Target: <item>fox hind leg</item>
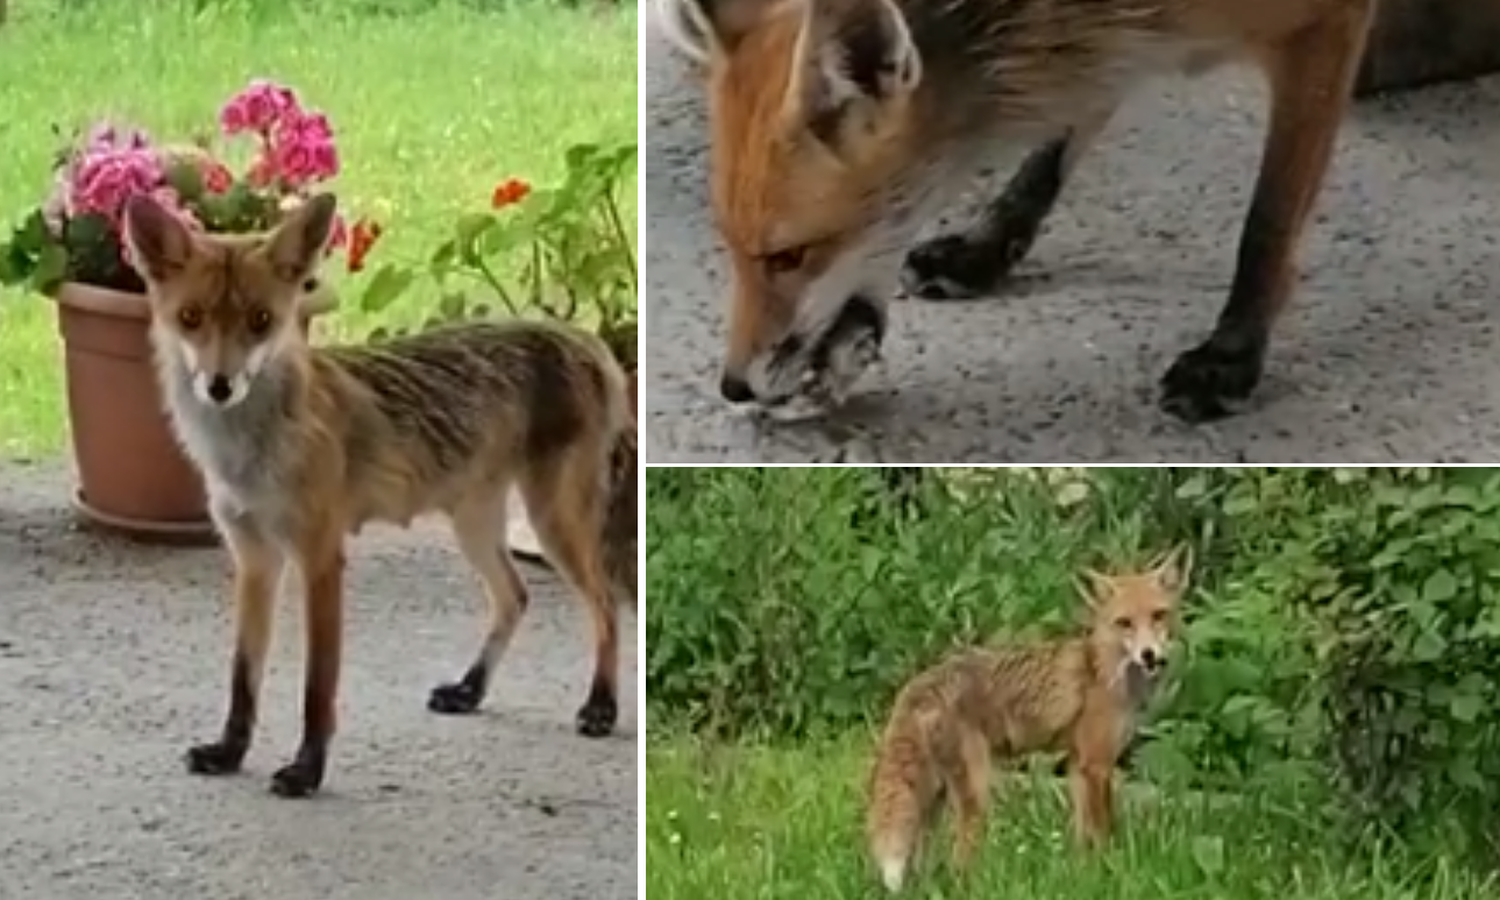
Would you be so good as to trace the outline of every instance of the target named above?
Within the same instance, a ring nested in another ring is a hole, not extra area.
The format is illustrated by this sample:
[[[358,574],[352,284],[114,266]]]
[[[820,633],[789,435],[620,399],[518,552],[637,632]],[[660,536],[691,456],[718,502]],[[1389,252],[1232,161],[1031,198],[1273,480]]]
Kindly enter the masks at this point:
[[[605,450],[591,442],[582,442],[544,461],[534,462],[520,484],[531,524],[546,555],[588,607],[595,633],[595,666],[588,695],[576,715],[578,733],[590,737],[602,737],[612,733],[618,718],[617,682],[619,661],[617,613],[606,572],[603,542],[606,497]]]
[[[470,502],[452,511],[451,520],[460,551],[482,582],[489,609],[489,626],[482,645],[474,660],[457,681],[438,685],[430,691],[428,709],[441,714],[464,714],[476,711],[486,696],[492,673],[507,648],[528,605],[527,589],[511,558],[506,536],[506,507],[503,499],[497,502],[488,500]],[[498,492],[501,498],[508,496],[508,489]]]
[[[995,289],[1030,251],[1042,227],[1076,167],[1112,117],[1115,105],[1110,104],[1094,115],[1085,117],[1062,135],[1047,141],[1028,155],[999,195],[986,205],[979,220],[967,231],[942,235],[914,247],[907,256],[901,275],[903,287],[912,296],[930,300],[961,299],[983,295]]]
[[[966,871],[981,840],[990,799],[991,760],[989,743],[977,730],[965,729],[959,741],[954,758],[945,767],[944,790],[953,814],[954,842],[952,860],[955,871]]]

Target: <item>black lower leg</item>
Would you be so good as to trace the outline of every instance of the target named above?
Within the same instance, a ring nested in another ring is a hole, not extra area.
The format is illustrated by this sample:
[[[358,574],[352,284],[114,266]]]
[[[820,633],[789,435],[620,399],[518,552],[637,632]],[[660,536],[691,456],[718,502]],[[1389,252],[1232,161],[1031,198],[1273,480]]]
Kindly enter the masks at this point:
[[[238,771],[249,748],[256,717],[256,695],[255,680],[249,660],[238,651],[233,658],[229,709],[218,741],[194,746],[186,754],[187,767],[192,773],[209,775],[228,774]]]
[[[444,714],[463,714],[475,712],[481,704],[487,692],[490,670],[486,658],[482,655],[465,672],[461,679],[455,682],[438,685],[429,693],[428,710]]]
[[[603,672],[596,672],[585,702],[577,713],[577,728],[579,733],[588,737],[603,737],[612,733],[618,718],[618,706],[614,684]]]
[[[315,687],[311,687],[304,698],[304,721],[303,736],[292,762],[275,772],[272,777],[271,792],[284,797],[306,797],[317,791],[325,778],[329,743],[333,733],[333,713],[330,699]]]
[[[1027,157],[999,195],[987,205],[978,224],[967,233],[943,235],[918,246],[908,254],[902,277],[908,293],[926,299],[951,299],[975,296],[993,290],[1030,251],[1046,218],[1052,210],[1065,184],[1067,160],[1074,134],[1070,132],[1041,146]]]
[[[1239,247],[1236,270],[1229,298],[1208,341],[1182,354],[1163,377],[1162,409],[1184,420],[1195,423],[1223,418],[1231,413],[1231,403],[1249,397],[1261,378],[1272,322],[1289,288],[1285,272],[1292,239],[1279,224],[1287,219],[1280,213],[1276,199],[1259,191],[1248,213]]]

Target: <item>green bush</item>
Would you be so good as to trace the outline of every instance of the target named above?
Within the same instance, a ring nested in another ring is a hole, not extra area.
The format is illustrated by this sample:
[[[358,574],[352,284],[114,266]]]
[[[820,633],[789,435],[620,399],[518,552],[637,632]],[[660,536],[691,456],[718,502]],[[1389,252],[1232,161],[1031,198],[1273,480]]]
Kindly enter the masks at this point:
[[[878,722],[902,681],[952,648],[999,635],[1032,635],[1070,628],[1080,617],[1072,577],[1079,567],[1135,565],[1174,542],[1191,542],[1198,560],[1173,687],[1164,698],[1142,761],[1149,771],[1227,790],[1246,777],[1315,778],[1341,786],[1344,809],[1405,833],[1493,840],[1493,810],[1500,799],[1500,601],[1500,478],[1494,470],[1124,469],[954,470],[924,483],[922,515],[851,522],[851,511],[870,503],[874,477],[862,469],[658,469],[648,472],[648,704],[653,727],[786,740]]]

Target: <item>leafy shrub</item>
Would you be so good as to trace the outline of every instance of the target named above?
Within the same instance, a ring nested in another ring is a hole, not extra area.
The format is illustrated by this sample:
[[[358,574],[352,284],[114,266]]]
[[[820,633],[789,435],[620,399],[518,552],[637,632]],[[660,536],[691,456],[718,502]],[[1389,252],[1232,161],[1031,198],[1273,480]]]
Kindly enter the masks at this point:
[[[1070,584],[1079,566],[1132,565],[1177,540],[1193,543],[1198,564],[1185,616],[1184,651],[1143,757],[1147,768],[1229,790],[1245,777],[1321,778],[1343,788],[1344,809],[1404,833],[1489,842],[1500,772],[1500,476],[1493,470],[1125,469],[954,470],[924,483],[919,517],[890,516],[851,528],[850,513],[869,501],[875,477],[861,469],[649,470],[647,548],[648,705],[654,725],[791,740],[823,731],[864,727],[883,716],[901,681],[957,644],[1069,628],[1081,610]]]

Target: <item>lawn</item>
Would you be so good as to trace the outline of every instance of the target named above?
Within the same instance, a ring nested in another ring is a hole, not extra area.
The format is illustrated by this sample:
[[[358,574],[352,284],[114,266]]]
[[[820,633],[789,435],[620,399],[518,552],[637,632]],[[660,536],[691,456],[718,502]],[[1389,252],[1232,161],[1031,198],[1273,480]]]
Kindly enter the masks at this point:
[[[48,3],[20,1],[0,31],[0,223],[8,227],[41,198],[50,184],[49,162],[60,145],[52,126],[68,129],[106,115],[138,124],[161,136],[186,138],[213,128],[220,103],[255,76],[295,85],[307,104],[323,109],[334,123],[344,170],[333,186],[346,210],[378,214],[387,233],[371,259],[372,270],[381,258],[423,260],[463,210],[485,208],[494,184],[511,175],[543,183],[562,174],[562,152],[574,142],[628,142],[636,136],[636,7],[584,4],[575,9],[540,1],[499,6],[388,0],[383,3],[144,3],[137,0],[74,0],[58,13]],[[67,439],[53,312],[42,299],[0,288],[0,458],[55,454]],[[404,322],[421,322],[424,296],[415,295],[394,313]],[[332,330],[349,332],[357,317],[343,312]],[[346,293],[358,291],[369,270],[346,283]]]
[[[1034,773],[998,786],[986,841],[968,877],[958,878],[946,867],[946,833],[941,833],[902,896],[998,900],[1248,900],[1259,897],[1280,900],[1466,900],[1495,896],[1497,884],[1485,884],[1447,864],[1382,856],[1357,862],[1336,855],[1310,800],[1273,785],[1247,785],[1237,798],[1209,800],[1200,795],[1163,793],[1161,800],[1132,784],[1125,793],[1122,829],[1105,852],[1089,859],[1078,854],[1066,839],[1067,811],[1063,782]],[[652,900],[835,900],[886,896],[863,850],[862,806],[870,737],[791,748],[705,746],[686,739],[659,740],[647,750],[646,844],[647,894]]]

